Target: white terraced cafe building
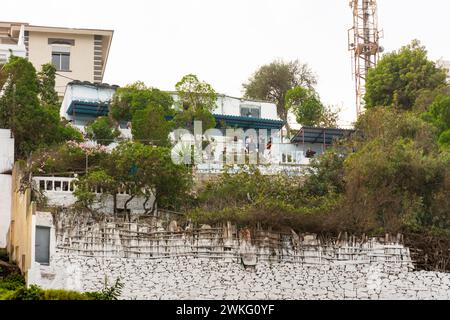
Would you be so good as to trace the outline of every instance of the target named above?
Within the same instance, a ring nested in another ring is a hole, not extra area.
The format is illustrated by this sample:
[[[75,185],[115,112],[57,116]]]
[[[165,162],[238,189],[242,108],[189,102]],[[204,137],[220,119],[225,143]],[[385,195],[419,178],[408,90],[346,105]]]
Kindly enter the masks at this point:
[[[264,164],[259,167],[262,172],[268,174],[283,172],[294,174],[301,174],[310,163],[310,159],[323,153],[336,140],[348,135],[353,131],[336,128],[324,128],[302,127],[292,139],[283,138],[281,133],[285,123],[278,117],[275,104],[263,101],[251,100],[223,95],[218,95],[216,107],[212,112],[216,122],[216,129],[205,133],[210,143],[211,148],[208,153],[203,152],[201,161],[196,166],[197,172],[210,173],[217,173],[222,172],[227,153],[236,161],[243,159],[252,152],[257,153],[259,162]],[[100,116],[108,115],[109,104],[117,87],[106,84],[75,81],[68,83],[60,112],[61,117],[68,119],[72,124],[84,133],[86,124]],[[131,138],[131,123],[120,123],[120,130],[124,138]],[[235,136],[226,135],[229,129],[237,130]],[[176,93],[171,93],[176,101]]]

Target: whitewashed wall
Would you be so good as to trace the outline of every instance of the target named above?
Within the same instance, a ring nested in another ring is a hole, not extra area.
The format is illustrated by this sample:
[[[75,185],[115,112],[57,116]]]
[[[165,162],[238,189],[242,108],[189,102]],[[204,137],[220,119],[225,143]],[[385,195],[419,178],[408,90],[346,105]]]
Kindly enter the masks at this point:
[[[216,299],[221,300],[301,300],[305,299],[324,300],[371,300],[385,299],[400,300],[450,300],[450,274],[433,272],[413,272],[403,267],[388,263],[316,265],[283,263],[260,263],[252,270],[245,269],[243,265],[234,262],[188,257],[146,260],[142,259],[100,258],[61,254],[54,261],[54,270],[36,268],[29,276],[29,284],[39,284],[46,288],[61,288],[82,291],[98,291],[104,289],[105,278],[111,286],[119,277],[125,285],[120,299],[157,300],[161,299],[178,300]]]
[[[121,299],[238,299],[243,300],[290,299],[450,299],[450,274],[434,272],[415,272],[411,263],[408,249],[400,244],[378,242],[374,239],[364,243],[352,240],[347,242],[322,244],[312,236],[303,236],[294,249],[289,241],[284,242],[274,256],[268,247],[254,245],[240,237],[238,245],[232,238],[222,242],[222,230],[202,227],[193,241],[190,237],[191,233],[184,234],[176,228],[170,231],[176,224],[170,223],[167,232],[159,227],[152,231],[143,225],[129,224],[121,228],[113,222],[85,227],[82,219],[72,220],[68,229],[62,228],[65,219],[59,220],[57,241],[52,231],[50,247],[51,255],[49,267],[34,262],[28,273],[28,285],[35,284],[48,288],[87,291],[98,291],[104,288],[105,278],[110,286],[119,278],[124,284]],[[37,212],[35,225],[51,225],[51,214]]]
[[[67,114],[68,109],[72,101],[101,102],[105,102],[110,101],[115,91],[113,88],[101,88],[93,86],[77,84],[72,84],[67,86],[62,104],[60,110],[60,116],[65,118],[69,120],[74,120],[74,117]],[[77,120],[81,121],[87,119],[86,117],[81,117],[77,116]]]
[[[242,104],[255,106],[260,107],[261,113],[261,118],[269,119],[274,120],[281,120],[278,116],[276,109],[276,105],[274,103],[261,101],[255,101],[242,98],[232,97],[220,94],[219,95],[216,104],[216,108],[211,113],[222,115],[240,116],[240,107]],[[179,100],[179,99],[176,93],[172,92],[171,91],[171,95],[175,102]]]
[[[11,136],[11,131],[8,129],[0,129],[0,248],[6,247],[6,239],[10,224],[11,216],[11,192],[12,180],[10,172],[11,172],[14,164],[14,140]]]
[[[237,116],[241,116],[240,109],[241,104],[254,106],[260,108],[261,112],[261,118],[276,120],[281,120],[277,114],[276,105],[273,103],[268,102],[256,101],[249,100],[219,95],[217,102],[217,107],[212,112],[216,114]]]
[[[0,174],[12,171],[14,163],[14,140],[11,136],[11,131],[8,129],[0,129]]]
[[[0,174],[0,248],[5,248],[6,246],[7,234],[9,229],[11,218],[11,196],[12,176],[10,175]]]
[[[49,182],[52,186],[49,191],[46,186],[45,190],[41,190],[42,194],[46,197],[48,206],[67,207],[74,205],[77,199],[72,192],[75,188],[74,184],[76,180],[75,178],[55,177],[41,177],[37,176],[33,178],[35,190],[40,190],[41,186],[41,180],[45,185]],[[101,212],[108,213],[113,213],[113,196],[104,196],[102,200],[99,193],[97,196],[99,202],[93,207]],[[144,205],[145,200],[141,197],[136,197],[130,201],[127,207],[131,212],[133,214],[141,214],[145,212]],[[129,196],[124,194],[117,194],[117,208],[122,209]],[[150,209],[154,201],[153,196],[147,203],[145,208]],[[64,183],[69,183],[68,190],[64,191],[62,187]],[[59,183],[59,189],[56,188],[56,183]]]

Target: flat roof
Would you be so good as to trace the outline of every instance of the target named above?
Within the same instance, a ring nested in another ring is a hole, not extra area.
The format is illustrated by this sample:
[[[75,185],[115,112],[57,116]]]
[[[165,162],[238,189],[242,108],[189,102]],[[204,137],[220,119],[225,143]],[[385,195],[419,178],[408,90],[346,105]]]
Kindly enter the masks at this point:
[[[1,21],[0,24],[1,27],[6,27],[10,26],[12,31],[19,31],[21,26],[24,25],[26,30],[30,31],[45,32],[52,32],[59,33],[57,32],[65,33],[84,34],[88,34],[111,35],[115,32],[111,29],[84,28],[76,28],[53,26],[47,26],[33,25],[28,23],[16,22],[5,22]]]
[[[324,143],[330,146],[333,142],[335,140],[350,136],[350,135],[356,131],[351,129],[331,128],[315,127],[307,126],[303,126],[291,140],[292,143]]]

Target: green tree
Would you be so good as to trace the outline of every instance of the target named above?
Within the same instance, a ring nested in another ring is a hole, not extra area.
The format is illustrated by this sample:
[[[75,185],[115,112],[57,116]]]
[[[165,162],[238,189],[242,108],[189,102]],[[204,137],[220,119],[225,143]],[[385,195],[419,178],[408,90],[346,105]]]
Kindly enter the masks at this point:
[[[159,146],[170,146],[169,136],[172,126],[171,121],[166,121],[166,111],[159,105],[153,105],[149,104],[145,109],[135,111],[132,120],[132,133],[134,141],[139,141],[145,144],[149,144]]]
[[[128,192],[128,198],[125,202],[124,207],[125,211],[130,201],[137,197],[145,197],[144,209],[147,209],[146,204],[152,195],[155,199],[151,211],[155,209],[155,203],[163,207],[175,208],[178,204],[182,203],[189,189],[191,180],[190,173],[187,168],[181,165],[175,165],[171,160],[170,149],[153,146],[149,146],[136,142],[124,142],[112,151],[109,164],[115,178],[120,184],[122,188]]]
[[[146,212],[154,212],[156,203],[161,208],[173,210],[177,210],[182,207],[188,197],[188,193],[192,185],[192,179],[190,171],[186,166],[173,164],[171,157],[170,149],[157,147],[146,147],[146,153],[144,161],[142,162],[143,170],[142,170],[144,185],[143,191],[145,199],[143,206]],[[153,204],[150,210],[146,209],[146,203],[151,197],[155,198]]]
[[[285,104],[287,110],[291,110],[296,117],[297,122],[305,126],[337,127],[337,123],[339,110],[332,110],[331,107],[327,107],[323,105],[317,93],[313,90],[301,87],[296,87],[291,89],[286,93]]]
[[[179,99],[177,102],[179,109],[174,118],[174,124],[176,128],[181,128],[193,131],[193,125],[194,121],[201,121],[203,129],[204,130],[215,127],[216,123],[212,112],[216,106],[217,100],[217,94],[213,88],[208,84],[199,80],[195,75],[190,74],[183,77],[176,85],[177,95]]]
[[[398,112],[394,110],[376,108],[366,112],[358,121],[356,125],[357,132],[350,145],[356,152],[350,154],[344,164],[344,177],[346,188],[346,204],[343,211],[347,217],[357,217],[354,227],[363,232],[362,225],[373,230],[380,228],[385,231],[394,232],[409,230],[420,230],[436,227],[445,229],[450,227],[449,207],[447,203],[441,200],[441,195],[447,187],[446,177],[449,173],[449,157],[439,151],[436,145],[433,127],[415,114],[410,112]],[[361,221],[371,219],[370,225],[364,225]]]
[[[59,135],[61,127],[58,114],[53,110],[47,109],[43,107],[39,98],[40,92],[40,85],[36,74],[36,70],[30,62],[24,58],[12,56],[3,68],[8,80],[3,87],[4,92],[0,99],[0,126],[12,130],[16,143],[16,158],[23,158],[40,146],[51,144],[59,141],[60,137]]]
[[[278,116],[287,123],[289,110],[286,106],[286,93],[291,89],[297,87],[304,87],[312,90],[317,81],[315,76],[306,63],[302,65],[298,60],[286,62],[281,60],[276,60],[271,63],[260,67],[249,79],[247,83],[243,84],[245,91],[245,97],[253,99],[259,99],[269,101],[276,103]],[[289,132],[289,125],[287,125]]]
[[[366,93],[364,98],[366,103],[366,107],[370,108],[378,106],[390,106],[402,109],[411,109],[415,102],[421,90],[426,89],[433,89],[445,84],[446,76],[446,71],[437,67],[436,64],[428,59],[425,47],[421,46],[419,41],[414,40],[411,44],[403,47],[398,51],[391,52],[383,56],[378,63],[377,66],[369,71],[366,83]]]
[[[95,169],[90,171],[85,175],[80,178],[77,182],[77,187],[74,192],[74,194],[77,198],[78,203],[89,210],[93,214],[100,205],[105,201],[106,197],[110,195],[113,197],[113,213],[116,214],[117,210],[117,196],[120,184],[117,180],[115,176],[110,174],[110,170],[100,169]],[[96,193],[98,190],[98,197]]]
[[[60,121],[60,126],[59,131],[60,141],[62,142],[69,141],[73,141],[80,142],[84,141],[84,137],[83,135],[77,128],[73,127],[67,119],[63,118]]]
[[[181,110],[187,110],[189,109],[193,111],[204,110],[211,112],[215,109],[216,105],[217,98],[217,94],[210,84],[199,80],[197,76],[192,74],[188,74],[183,77],[175,86],[178,97],[179,98],[178,103]]]
[[[118,88],[113,97],[110,107],[110,113],[113,119],[119,122],[123,121],[127,122],[131,121],[134,113],[139,110],[144,110],[148,105],[161,106],[167,116],[173,115],[172,105],[173,107],[173,100],[170,94],[161,91],[155,88],[148,87],[142,82],[136,82],[121,88]]]
[[[4,82],[3,88],[3,93],[0,98],[0,127],[11,129],[16,142],[15,154],[18,159],[24,158],[40,147],[60,143],[66,139],[75,140],[80,140],[81,136],[80,132],[73,128],[66,122],[61,122],[57,106],[48,104],[54,102],[51,98],[54,92],[54,88],[50,88],[48,83],[53,83],[54,79],[54,75],[48,68],[44,68],[47,85],[43,86],[39,80],[34,67],[27,59],[15,56],[11,56],[7,64],[2,67],[2,71],[3,77],[8,80]]]
[[[441,133],[439,137],[438,142],[441,145],[450,148],[450,129]]]
[[[439,95],[429,107],[427,112],[423,114],[424,119],[425,119],[431,123],[437,128],[437,133],[439,144],[448,146],[448,136],[450,128],[450,95]]]
[[[4,69],[4,64],[0,64],[0,88],[4,88],[3,87],[6,82],[7,78],[7,73]]]
[[[88,124],[86,128],[87,136],[91,139],[102,145],[106,146],[112,143],[117,138],[121,135],[117,128],[114,127],[114,125],[108,117],[99,117],[92,122]]]
[[[59,106],[60,104],[57,92],[55,90],[55,84],[56,68],[52,64],[48,63],[43,65],[41,71],[37,74],[39,82],[39,87],[40,99],[44,107],[50,108],[55,111],[59,114]]]

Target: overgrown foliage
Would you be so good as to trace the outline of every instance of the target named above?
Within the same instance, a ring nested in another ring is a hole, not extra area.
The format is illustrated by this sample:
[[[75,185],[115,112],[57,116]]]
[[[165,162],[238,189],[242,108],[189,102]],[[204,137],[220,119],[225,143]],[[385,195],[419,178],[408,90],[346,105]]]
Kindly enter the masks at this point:
[[[35,284],[27,288],[22,276],[18,275],[17,277],[21,281],[15,281],[14,286],[7,287],[11,289],[5,290],[2,285],[4,282],[0,281],[0,300],[18,300],[22,301],[31,300],[65,300],[63,301],[72,300],[118,300],[121,294],[124,285],[119,279],[110,287],[105,286],[103,290],[99,292],[87,292],[83,293],[69,290],[51,289],[45,290]]]
[[[38,76],[34,67],[27,59],[19,57],[11,56],[8,62],[2,68],[2,76],[5,80],[1,89],[4,93],[0,98],[0,127],[11,129],[15,139],[16,147],[15,151],[17,159],[23,159],[40,147],[47,146],[59,143],[67,139],[79,140],[80,134],[74,129],[68,128],[68,124],[60,120],[54,89],[51,85],[54,81],[54,70],[48,65],[43,65],[43,70]]]
[[[205,130],[215,127],[216,122],[212,112],[215,109],[218,96],[212,86],[204,81],[200,81],[196,75],[190,74],[183,77],[175,86],[177,94],[179,100],[177,102],[178,109],[173,121],[176,129],[180,128],[189,130],[193,133],[194,121],[198,121],[202,122],[202,129]]]
[[[166,120],[167,113],[163,107],[159,105],[149,105],[144,109],[135,111],[132,120],[132,131],[133,139],[144,144],[166,147],[170,146],[169,135],[173,126],[172,121]]]
[[[191,186],[191,176],[190,169],[185,166],[174,164],[171,159],[170,149],[161,147],[150,146],[137,142],[122,142],[109,154],[102,159],[96,167],[91,167],[87,174],[79,178],[78,186],[75,194],[82,205],[92,211],[103,201],[102,197],[110,195],[114,200],[114,213],[117,208],[116,202],[119,189],[126,191],[127,197],[124,206],[125,211],[132,200],[138,197],[143,197],[143,210],[148,213],[154,213],[156,202],[160,208],[171,209],[178,209],[186,198]],[[101,189],[102,195],[98,198],[93,191]],[[155,200],[149,208],[148,204],[151,198]]]
[[[211,223],[231,221],[241,226],[261,226],[278,229],[294,228],[298,230],[310,232],[318,232],[325,226],[317,217],[324,218],[340,198],[325,198],[318,196],[307,197],[303,187],[302,178],[294,178],[286,175],[268,176],[262,175],[257,169],[250,167],[236,174],[225,173],[216,180],[209,182],[199,194],[196,208],[191,211],[189,215],[194,221]]]
[[[85,143],[81,143],[74,141],[67,141],[66,143],[50,147],[41,148],[35,152],[31,158],[31,173],[39,175],[66,175],[76,173],[86,173],[88,167],[96,167],[103,163],[107,157],[107,150],[104,146]]]
[[[168,137],[172,127],[172,119],[175,112],[173,108],[174,101],[171,95],[156,88],[148,87],[142,82],[136,82],[116,90],[110,108],[110,116],[118,123],[131,123],[132,135],[134,140],[139,141],[145,144],[160,146],[168,146],[169,142]]]
[[[128,122],[132,121],[133,116],[136,111],[146,109],[149,105],[156,106],[160,106],[164,111],[166,115],[170,115],[173,113],[172,109],[173,101],[172,97],[167,93],[161,91],[155,88],[148,87],[142,82],[136,82],[134,83],[117,89],[113,97],[110,107],[110,113],[113,119],[119,122]]]
[[[48,63],[43,65],[41,71],[37,74],[39,82],[40,90],[39,88],[40,94],[40,99],[44,107],[55,111],[59,114],[59,105],[60,105],[58,96],[55,90],[55,83],[56,69],[53,64]]]
[[[103,116],[104,117],[99,117],[87,125],[86,129],[87,137],[92,140],[97,142],[98,144],[106,146],[111,144],[117,138],[120,136],[120,132],[113,124],[109,117]]]
[[[305,126],[326,127],[336,127],[338,118],[339,110],[332,110],[331,107],[327,107],[323,105],[317,93],[313,90],[301,87],[296,87],[291,89],[286,93],[285,102],[285,107],[287,111],[292,111],[296,118],[297,122]]]
[[[415,40],[410,44],[403,47],[399,50],[384,55],[378,63],[376,68],[369,70],[366,85],[366,90],[365,99],[367,108],[371,108],[379,106],[388,106],[406,110],[411,110],[417,98],[420,91],[426,89],[433,89],[445,84],[446,76],[446,71],[437,67],[435,63],[427,59],[427,52],[424,46],[421,46],[419,41]]]
[[[404,233],[414,249],[414,257],[424,269],[448,270],[450,266],[450,254],[448,250],[450,231],[450,150],[446,141],[450,122],[450,88],[442,84],[442,72],[426,59],[426,50],[415,43],[385,57],[383,62],[371,72],[369,83],[368,110],[360,117],[355,125],[355,132],[351,137],[336,144],[324,154],[312,162],[310,171],[304,182],[281,176],[263,177],[258,172],[242,173],[235,175],[224,174],[216,182],[207,184],[199,193],[196,207],[190,212],[195,221],[210,222],[236,221],[241,224],[254,225],[262,223],[283,228],[292,228],[301,231],[337,234],[343,232],[358,234],[381,235],[385,233]],[[293,97],[297,94],[302,98],[305,89],[292,90]],[[383,89],[375,87],[384,83],[388,86]]]

